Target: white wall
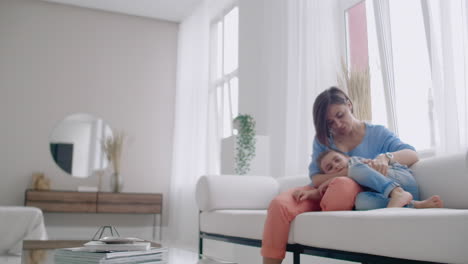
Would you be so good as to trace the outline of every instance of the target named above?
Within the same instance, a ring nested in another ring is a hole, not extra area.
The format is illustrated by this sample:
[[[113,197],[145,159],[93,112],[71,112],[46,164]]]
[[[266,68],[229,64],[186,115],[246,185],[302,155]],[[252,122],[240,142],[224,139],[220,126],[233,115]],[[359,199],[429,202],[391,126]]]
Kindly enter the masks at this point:
[[[67,115],[79,112],[89,113],[104,120],[114,129],[124,130],[129,140],[124,149],[122,164],[122,174],[125,183],[124,192],[160,192],[168,197],[172,151],[173,118],[178,25],[175,23],[135,17],[31,0],[1,0],[0,5],[0,75],[1,133],[0,200],[2,205],[22,205],[24,201],[24,192],[30,185],[32,172],[43,171],[52,181],[52,188],[56,190],[76,190],[78,185],[97,185],[97,178],[80,179],[70,177],[54,164],[49,151],[49,135],[54,126]],[[144,225],[146,229],[131,233],[147,238],[153,221],[151,216],[61,214],[46,214],[46,225],[52,238],[90,238],[98,225],[114,224],[122,230],[131,230],[132,225]],[[104,185],[109,191],[109,178],[104,178]],[[163,202],[167,208],[167,199]]]

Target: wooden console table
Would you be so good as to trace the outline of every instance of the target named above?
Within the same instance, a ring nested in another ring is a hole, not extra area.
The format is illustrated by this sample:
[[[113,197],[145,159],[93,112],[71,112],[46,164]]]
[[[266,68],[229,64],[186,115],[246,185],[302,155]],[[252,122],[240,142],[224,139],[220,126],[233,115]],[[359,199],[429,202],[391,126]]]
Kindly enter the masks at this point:
[[[102,192],[89,192],[67,191],[41,191],[28,189],[25,193],[25,206],[30,206],[39,208],[44,212],[71,213],[111,213],[134,214],[154,214],[153,225],[153,239],[155,238],[156,222],[156,215],[159,215],[159,239],[161,240],[162,204],[162,194],[138,193],[124,193]]]

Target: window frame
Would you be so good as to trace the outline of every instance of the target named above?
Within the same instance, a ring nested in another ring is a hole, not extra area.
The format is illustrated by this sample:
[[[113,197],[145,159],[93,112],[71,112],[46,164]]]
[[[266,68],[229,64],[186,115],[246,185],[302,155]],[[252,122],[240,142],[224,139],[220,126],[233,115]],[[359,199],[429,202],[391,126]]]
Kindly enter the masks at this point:
[[[232,1],[234,2],[222,10],[219,15],[215,16],[210,22],[210,46],[210,54],[209,81],[209,93],[213,95],[214,99],[214,109],[218,125],[217,128],[221,139],[234,135],[232,124],[234,118],[231,81],[237,78],[237,82],[239,83],[239,60],[237,63],[237,67],[232,71],[228,73],[224,74],[224,50],[225,52],[224,35],[225,31],[224,28],[226,16],[237,7],[239,13],[239,6],[237,1]],[[230,120],[225,120],[224,114],[225,89],[226,85],[229,92],[228,97]],[[223,27],[222,34],[220,37],[218,35],[217,30],[218,32],[217,26],[220,22]],[[217,78],[218,63],[221,63],[221,76]],[[221,41],[221,50],[218,50],[216,38],[219,37]],[[229,130],[231,132],[225,135],[225,124],[229,124]],[[239,33],[237,39],[237,48],[239,51]],[[239,27],[239,19],[237,22]],[[237,110],[238,108],[238,101],[237,103]]]

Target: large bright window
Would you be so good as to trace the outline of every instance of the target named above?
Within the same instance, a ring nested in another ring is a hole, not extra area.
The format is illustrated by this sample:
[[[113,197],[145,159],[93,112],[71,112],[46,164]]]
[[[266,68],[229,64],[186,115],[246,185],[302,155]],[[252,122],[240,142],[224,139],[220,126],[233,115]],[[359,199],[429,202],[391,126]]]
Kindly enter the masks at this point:
[[[220,131],[222,138],[228,137],[232,135],[232,121],[238,114],[238,36],[239,14],[238,7],[235,6],[224,13],[211,24],[211,60],[210,79],[211,87],[210,91],[215,94],[216,102],[216,113]]]
[[[419,151],[431,150],[434,146],[434,134],[432,100],[432,84],[429,54],[422,10],[420,1],[389,1],[386,10],[375,9],[373,1],[368,1],[361,2],[347,10],[347,53],[348,63],[352,62],[367,56],[371,80],[372,123],[385,125],[396,132],[402,140],[412,145]],[[365,44],[355,39],[358,33],[360,40],[364,39]],[[367,50],[362,50],[362,46],[366,46]]]

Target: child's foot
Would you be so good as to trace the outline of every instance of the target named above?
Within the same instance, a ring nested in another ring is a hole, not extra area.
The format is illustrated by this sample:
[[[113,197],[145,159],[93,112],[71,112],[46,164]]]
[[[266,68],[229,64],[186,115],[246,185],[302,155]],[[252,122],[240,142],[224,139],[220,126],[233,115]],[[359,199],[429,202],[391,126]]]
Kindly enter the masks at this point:
[[[414,208],[422,209],[423,208],[442,208],[443,206],[443,202],[441,198],[438,195],[434,195],[427,199],[422,201],[414,201]]]
[[[390,200],[387,206],[387,208],[394,207],[402,207],[406,205],[412,201],[413,197],[412,197],[411,193],[405,191],[400,187],[395,187],[390,194]]]

